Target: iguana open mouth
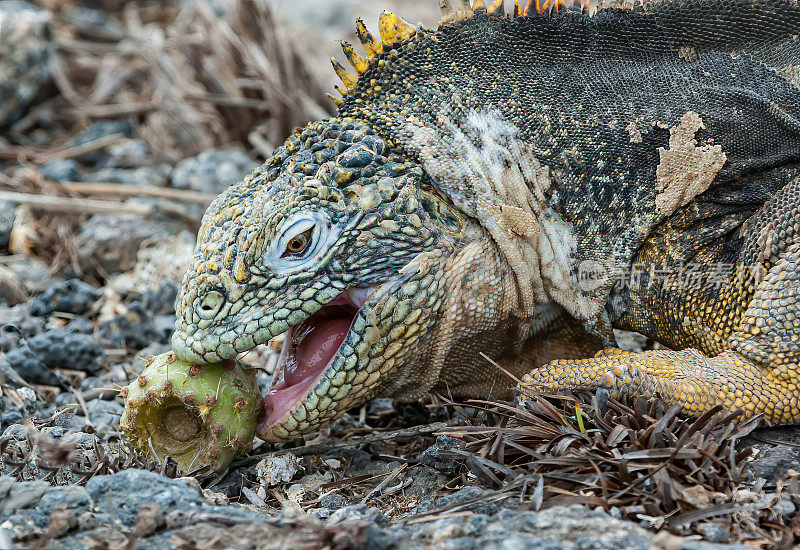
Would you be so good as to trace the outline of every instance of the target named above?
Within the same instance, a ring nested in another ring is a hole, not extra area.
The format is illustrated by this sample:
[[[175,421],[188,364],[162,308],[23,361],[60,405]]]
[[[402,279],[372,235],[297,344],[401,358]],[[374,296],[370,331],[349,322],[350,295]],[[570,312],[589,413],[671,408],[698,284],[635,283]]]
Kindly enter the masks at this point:
[[[369,291],[361,289],[353,289],[345,292],[299,324],[289,329],[286,333],[278,364],[273,375],[271,386],[264,399],[265,405],[263,416],[258,427],[259,435],[265,434],[281,424],[292,411],[302,404],[332,366],[353,325],[359,311],[369,295]]]

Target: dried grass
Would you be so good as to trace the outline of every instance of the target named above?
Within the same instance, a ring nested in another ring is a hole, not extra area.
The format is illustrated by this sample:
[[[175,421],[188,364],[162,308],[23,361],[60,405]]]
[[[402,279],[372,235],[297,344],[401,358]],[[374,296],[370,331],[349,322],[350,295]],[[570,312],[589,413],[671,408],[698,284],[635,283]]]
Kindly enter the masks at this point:
[[[506,494],[511,493],[534,509],[573,504],[619,510],[622,516],[682,535],[692,534],[701,522],[717,521],[737,541],[760,541],[772,547],[791,543],[795,535],[774,507],[778,500],[765,500],[761,484],[750,479],[746,471],[751,448],[737,450],[736,443],[757,426],[758,418],[737,424],[738,414],[724,415],[718,407],[697,419],[680,418],[678,406],[665,411],[661,402],[642,399],[619,401],[609,399],[606,407],[600,407],[595,399],[580,401],[567,397],[529,399],[516,405],[476,400],[465,405],[445,404],[466,419],[465,425],[441,432],[461,440],[465,447],[441,453],[460,462],[479,484]],[[789,494],[797,494],[797,478],[793,476],[779,484],[778,493],[790,486]]]

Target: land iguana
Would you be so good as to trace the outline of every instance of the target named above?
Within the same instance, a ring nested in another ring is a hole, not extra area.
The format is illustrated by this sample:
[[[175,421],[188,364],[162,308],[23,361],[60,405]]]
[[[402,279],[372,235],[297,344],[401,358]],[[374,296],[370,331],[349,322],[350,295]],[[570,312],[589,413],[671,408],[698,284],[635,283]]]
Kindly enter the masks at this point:
[[[598,9],[594,1],[576,7],[561,0],[517,6],[507,14],[501,1],[441,1],[444,17],[436,31],[410,25],[390,13],[381,14],[379,41],[358,20],[356,32],[368,55],[364,59],[346,42],[342,48],[356,73],[333,61],[343,83],[336,116],[297,130],[260,169],[219,196],[205,213],[195,254],[178,300],[173,350],[184,360],[200,365],[231,358],[285,333],[280,359],[264,404],[257,434],[267,441],[286,440],[325,426],[372,395],[415,401],[432,389],[454,395],[507,397],[516,384],[491,362],[520,378],[521,391],[553,393],[578,388],[661,398],[696,416],[718,405],[776,424],[800,422],[800,11],[797,0],[653,0],[623,9]],[[614,348],[614,328],[640,332],[663,347],[636,353]]]

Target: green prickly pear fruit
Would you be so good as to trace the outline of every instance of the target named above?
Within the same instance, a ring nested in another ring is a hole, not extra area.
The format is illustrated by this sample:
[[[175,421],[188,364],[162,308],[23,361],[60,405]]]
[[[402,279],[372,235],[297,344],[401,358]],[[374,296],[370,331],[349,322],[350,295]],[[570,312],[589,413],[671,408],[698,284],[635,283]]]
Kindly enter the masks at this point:
[[[237,456],[247,451],[252,443],[259,414],[263,403],[253,370],[241,362],[232,360],[197,367],[180,360],[172,352],[145,359],[146,369],[122,392],[126,399],[125,409],[119,423],[133,445],[146,454],[161,460],[165,456],[171,456],[184,471],[193,471],[205,466],[215,471],[221,471]]]

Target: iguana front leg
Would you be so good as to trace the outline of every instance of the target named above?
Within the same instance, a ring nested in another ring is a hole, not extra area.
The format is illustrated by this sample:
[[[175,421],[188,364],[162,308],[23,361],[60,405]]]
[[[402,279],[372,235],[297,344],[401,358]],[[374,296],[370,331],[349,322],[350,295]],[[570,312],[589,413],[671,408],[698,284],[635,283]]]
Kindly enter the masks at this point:
[[[681,351],[657,350],[635,353],[614,349],[602,351],[592,358],[572,361],[557,360],[529,373],[521,382],[523,392],[544,392],[557,393],[566,389],[584,388],[588,389],[607,388],[614,394],[642,395],[661,398],[671,404],[680,404],[689,415],[698,416],[716,405],[721,405],[728,411],[742,409],[747,417],[762,413],[767,422],[775,424],[800,423],[800,238],[800,185],[793,183],[784,188],[745,228],[750,234],[749,244],[757,244],[761,251],[757,256],[766,271],[760,281],[756,279],[754,288],[733,277],[727,292],[720,292],[720,302],[712,305],[720,312],[729,311],[730,315],[714,315],[714,318],[740,319],[738,327],[727,339],[726,350],[710,357],[693,348]],[[733,295],[747,293],[749,286],[751,297],[743,315],[733,311],[736,302]],[[664,311],[685,314],[674,304],[653,304]],[[696,300],[698,294],[689,292],[683,299]],[[701,310],[708,311],[708,305],[696,309],[699,318]],[[720,322],[714,327],[724,331],[724,323]]]
[[[800,407],[799,398],[800,375],[797,362],[779,366],[791,374],[782,375],[764,368],[736,352],[728,351],[714,357],[708,357],[698,350],[689,349],[681,351],[655,350],[637,353],[611,349],[597,354],[594,358],[574,361],[558,360],[526,375],[521,382],[522,393],[561,393],[567,389],[610,389],[613,396],[617,397],[621,394],[660,398],[670,404],[679,404],[690,416],[699,416],[716,405],[722,405],[726,411],[743,410],[746,418],[760,413],[771,424],[790,424],[800,422]]]

